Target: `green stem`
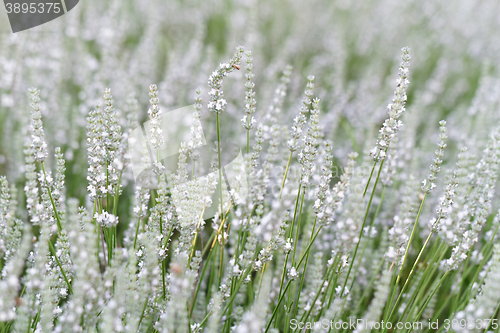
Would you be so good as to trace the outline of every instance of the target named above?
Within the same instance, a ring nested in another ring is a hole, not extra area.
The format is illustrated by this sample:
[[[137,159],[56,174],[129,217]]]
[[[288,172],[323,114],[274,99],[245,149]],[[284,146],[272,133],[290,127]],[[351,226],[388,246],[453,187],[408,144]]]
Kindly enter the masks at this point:
[[[135,234],[134,239],[133,249],[134,248],[135,250],[136,246],[137,240],[139,228],[141,223],[141,218],[138,218]],[[142,207],[139,215],[139,216],[142,215]]]
[[[493,243],[500,226],[500,224],[498,224],[488,244],[485,248],[485,252],[481,261],[475,272],[475,273],[464,296],[461,301],[460,304],[464,304],[466,300],[468,300],[473,286],[482,269],[486,263],[490,256],[490,253],[493,246]],[[486,276],[486,274],[482,279],[479,285],[482,285],[482,280],[483,282]],[[461,310],[461,305],[458,310]]]
[[[428,262],[427,266],[424,270],[422,277],[419,281],[415,289],[416,291],[412,296],[410,300],[404,310],[401,316],[399,321],[404,321],[402,320],[413,313],[415,306],[417,306],[419,301],[425,294],[428,290],[427,285],[435,280],[432,278],[439,267],[436,263],[442,260],[446,252],[447,248],[446,243],[441,243],[431,256]]]
[[[433,233],[432,229],[426,240],[415,261],[406,280],[400,293],[393,307],[392,306],[392,301],[390,305],[389,303],[389,308],[393,308],[392,309],[389,315],[386,319],[389,320],[391,319],[398,304],[407,288],[413,274],[421,256],[429,241]],[[397,289],[397,286],[393,287]],[[394,295],[394,292],[390,294]],[[384,332],[386,331],[385,329]]]
[[[137,326],[137,330],[138,332],[141,325],[142,321],[144,317],[145,312],[149,299],[149,294],[146,298],[146,300],[143,307],[139,321]]]
[[[204,266],[203,267],[201,274],[198,279],[198,283],[196,288],[195,293],[192,300],[189,315],[190,320],[191,318],[193,309],[196,302],[196,301],[204,276],[209,265],[207,264],[210,262],[212,253],[214,252],[210,251],[206,260],[206,262]]]
[[[283,291],[283,294],[279,297],[278,302],[276,306],[273,311],[272,315],[268,323],[264,332],[265,333],[267,333],[273,321],[274,317],[275,317],[286,292],[290,285],[292,281],[293,280],[289,280],[286,285]]]
[[[293,266],[295,261],[295,257],[296,249],[298,245],[298,238],[300,229],[300,225],[304,200],[306,190],[305,187],[303,189],[300,206],[299,213],[297,220],[297,228],[296,228],[294,244],[292,258],[292,266]],[[299,192],[300,194],[300,190],[299,188]]]
[[[325,277],[322,282],[319,289],[316,293],[316,295],[308,311],[301,316],[300,321],[300,322],[304,322],[309,318],[310,314],[314,307],[318,298],[321,294],[321,291],[323,287],[325,282],[329,279],[330,274],[332,274],[334,265],[332,265],[327,272]],[[297,331],[297,327],[294,331],[294,333]]]
[[[341,297],[343,296],[353,265],[354,264],[358,249],[360,244],[364,229],[371,205],[376,189],[378,183],[385,159],[381,163],[379,169],[370,197],[365,213],[363,221],[358,237],[358,241],[356,244],[353,255],[342,289],[341,293]],[[373,168],[377,165],[375,163]],[[372,168],[372,174],[373,170]]]
[[[49,247],[49,248],[57,263],[60,269],[64,279],[68,287],[69,293],[72,294],[73,292],[73,290],[69,281],[66,275],[62,265],[56,254],[56,252],[54,246],[50,240],[48,241]]]
[[[279,197],[277,198],[281,199],[282,192],[284,187],[285,183],[288,173],[291,162],[292,157],[293,153],[292,150],[290,153],[284,175],[280,189]]]
[[[416,266],[433,233],[435,229],[432,229],[418,255],[406,280],[402,290],[399,295],[393,308],[392,303],[395,293],[407,258],[411,244],[413,240],[415,232],[422,210],[427,194],[426,194],[422,200],[416,219],[414,223],[410,237],[408,242],[400,269],[394,286],[391,293],[390,302],[388,308],[392,309],[388,317],[384,318],[389,320],[397,307],[398,303],[407,287],[409,281],[412,276]],[[440,218],[433,224],[435,225],[439,222]]]
[[[370,226],[368,232],[368,237],[370,237],[372,231],[374,226],[374,223],[380,211],[386,191],[387,186],[384,186],[382,190],[382,195],[381,193],[380,201],[378,205],[375,213],[372,219],[371,220]],[[365,252],[369,242],[365,242],[361,254],[361,258],[363,258]],[[354,272],[355,277],[361,265],[361,261],[360,260]],[[350,290],[353,288],[354,282],[351,285]]]
[[[375,161],[372,167],[369,178],[368,179],[368,180],[363,193],[363,198],[366,194],[373,175],[375,168],[377,164],[377,161]]]
[[[60,217],[56,208],[55,202],[54,202],[50,187],[51,186],[47,185],[47,189],[49,196],[54,212],[56,219],[58,230],[59,234],[60,234],[62,230],[62,226],[61,222]],[[43,161],[42,163],[41,161],[41,165],[44,176],[44,179],[46,179],[46,173],[44,165]]]
[[[219,184],[220,205],[220,217],[222,222],[223,216],[223,200],[222,179],[222,173],[221,152],[220,131],[219,114],[220,113],[216,113],[217,131],[218,154]]]
[[[447,276],[450,271],[448,269],[443,276],[441,278],[434,289],[433,289],[431,293],[427,298],[424,304],[421,308],[417,315],[414,319],[413,322],[417,322],[420,318],[422,314],[429,302],[437,291],[444,280]],[[405,333],[410,333],[412,330],[412,328],[411,328]]]
[[[296,299],[296,308],[297,308],[301,293],[303,286],[306,268],[307,268],[308,260],[310,251],[307,251],[307,255],[306,256],[304,265],[301,278],[300,287],[299,287]],[[316,217],[313,224],[312,232],[311,230],[310,241],[308,242],[311,242],[312,238],[313,237],[316,225],[316,219],[317,221]]]
[[[117,216],[117,212],[119,195],[120,186],[121,186],[122,173],[120,173],[119,177],[115,194],[113,202],[113,215]]]

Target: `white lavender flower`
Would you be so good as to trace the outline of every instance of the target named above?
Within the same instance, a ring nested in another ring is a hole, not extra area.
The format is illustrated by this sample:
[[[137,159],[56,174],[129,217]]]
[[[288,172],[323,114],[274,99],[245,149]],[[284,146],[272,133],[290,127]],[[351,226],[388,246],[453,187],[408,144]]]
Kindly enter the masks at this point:
[[[148,113],[150,121],[150,143],[152,148],[156,150],[160,149],[164,143],[164,138],[161,127],[161,123],[159,118],[160,112],[159,105],[158,90],[157,85],[153,84],[149,87],[150,91],[149,94],[151,107],[149,108]],[[160,161],[156,161],[157,163]]]
[[[444,148],[447,146],[446,141],[447,137],[446,132],[446,121],[442,120],[439,122],[440,126],[440,141],[438,144],[438,148],[435,152],[436,157],[430,167],[431,172],[426,179],[422,182],[422,186],[421,188],[424,194],[430,193],[436,186],[435,182],[437,174],[440,172],[440,166],[443,161],[442,159],[444,155]]]
[[[464,207],[454,207],[455,197],[459,196],[458,201],[462,201],[465,195],[466,187],[465,183],[467,175],[465,153],[468,148],[464,147],[458,156],[457,169],[453,171],[453,173],[449,182],[445,189],[445,193],[440,199],[439,206],[437,212],[439,223],[435,226],[437,230],[438,235],[450,245],[455,245],[457,241],[461,238],[466,226],[463,220],[463,217],[458,214],[452,214],[454,209],[460,210]],[[461,213],[460,215],[466,216],[468,214]]]
[[[318,125],[319,121],[319,99],[315,98],[312,102],[312,106],[310,118],[309,127],[307,133],[303,138],[304,143],[304,147],[298,157],[302,167],[301,176],[302,174],[301,183],[302,187],[307,187],[309,184],[312,171],[314,165],[314,161],[316,157],[317,147],[317,139],[319,135],[319,130],[320,130]]]
[[[10,225],[10,221],[12,217],[12,213],[10,210],[10,193],[9,189],[8,182],[5,176],[0,176],[0,256],[3,256],[6,252],[8,250],[6,246],[7,240],[8,228]]]
[[[105,211],[101,212],[103,213],[95,213],[94,218],[99,225],[110,228],[111,227],[115,227],[118,223],[118,217]]]
[[[244,84],[247,89],[245,96],[245,111],[246,115],[242,119],[242,124],[244,128],[248,131],[248,130],[252,129],[256,121],[253,115],[256,110],[256,106],[255,94],[254,90],[255,84],[252,80],[254,76],[252,72],[253,67],[251,53],[250,51],[246,51],[246,61],[247,65],[246,66],[247,72],[245,75],[247,82]]]
[[[104,131],[104,126],[102,123],[102,113],[100,109],[100,105],[98,104],[95,110],[90,111],[89,115],[87,118],[88,123],[87,126],[87,150],[89,167],[88,170],[87,179],[89,184],[87,188],[91,200],[93,201],[104,196],[107,192],[106,181],[106,170],[105,161],[102,157],[107,155],[106,148],[103,135]]]
[[[500,129],[497,128],[492,134],[487,147],[484,152],[484,156],[477,166],[480,171],[480,177],[477,181],[478,185],[475,189],[473,199],[476,204],[471,213],[473,219],[469,223],[469,229],[463,232],[463,236],[458,242],[453,249],[450,258],[444,261],[444,265],[449,269],[456,269],[459,263],[465,260],[470,251],[479,239],[479,234],[483,226],[487,222],[487,217],[490,213],[491,205],[491,199],[493,196],[493,187],[499,172],[500,150]]]
[[[61,147],[56,147],[55,151],[56,165],[56,173],[54,178],[53,185],[51,192],[52,197],[54,201],[55,210],[57,208],[59,218],[63,221],[64,220],[65,210],[66,191],[65,182],[65,173],[66,169],[65,164],[65,160],[61,151]]]
[[[106,150],[106,154],[105,158],[106,162],[106,171],[107,193],[116,194],[119,186],[119,182],[120,172],[123,167],[123,162],[120,150],[122,139],[121,128],[118,122],[116,109],[114,108],[113,101],[109,88],[107,88],[104,95],[105,103],[104,113],[102,113],[104,130],[103,137],[103,142]]]
[[[491,325],[488,319],[493,318],[496,311],[497,311],[500,300],[500,247],[497,243],[494,247],[494,253],[489,263],[485,272],[486,276],[484,284],[481,288],[481,292],[475,298],[470,300],[464,310],[457,312],[454,319],[467,323],[467,325],[457,325],[454,328],[455,331],[460,333],[473,332],[482,332]]]
[[[201,122],[201,115],[200,111],[202,107],[201,100],[201,90],[197,89],[196,92],[195,104],[194,105],[195,110],[193,113],[193,122],[190,129],[190,134],[191,132],[189,143],[188,141],[189,154],[192,160],[196,161],[200,156],[200,152],[199,154],[200,147],[204,145],[203,132]]]
[[[380,161],[384,159],[386,155],[386,152],[391,142],[396,135],[402,125],[402,121],[397,119],[402,115],[405,110],[405,105],[407,100],[407,96],[406,94],[409,83],[408,77],[409,73],[409,63],[410,61],[409,48],[405,46],[402,50],[402,61],[399,70],[397,85],[392,102],[387,106],[389,115],[389,118],[385,120],[382,127],[379,132],[379,137],[377,141],[377,145],[370,152],[370,154],[375,160]]]
[[[24,150],[26,165],[25,164],[26,176],[26,182],[24,190],[26,197],[26,208],[31,221],[34,225],[38,225],[40,223],[40,219],[38,213],[41,209],[38,184],[37,180],[37,176],[34,153],[35,155],[35,150],[27,143]]]
[[[44,138],[44,133],[42,119],[41,121],[42,116],[39,103],[40,101],[40,91],[35,88],[29,88],[31,103],[30,105],[32,110],[31,115],[31,137],[32,141],[31,145],[35,151],[35,159],[39,162],[43,162],[47,158],[48,154],[47,149],[47,145]]]
[[[211,89],[209,92],[210,100],[208,104],[208,109],[213,112],[220,114],[224,112],[225,106],[227,105],[227,101],[224,99],[224,95],[222,89],[223,78],[236,69],[238,69],[240,64],[241,58],[243,54],[243,47],[239,46],[234,56],[230,59],[229,63],[221,63],[218,69],[212,73],[208,81],[208,83]]]
[[[304,94],[305,96],[302,101],[302,105],[300,109],[299,115],[294,119],[294,123],[290,131],[290,140],[287,141],[287,146],[291,152],[296,151],[299,147],[298,139],[302,136],[303,128],[307,120],[306,115],[309,112],[314,85],[314,76],[310,75],[307,79],[308,80]]]
[[[290,280],[294,280],[295,279],[299,276],[299,272],[297,271],[295,267],[291,267],[289,271],[288,272],[288,277]]]
[[[326,197],[330,190],[330,182],[332,177],[332,173],[331,169],[333,156],[332,155],[332,141],[326,140],[324,144],[323,153],[324,157],[324,161],[321,170],[321,176],[319,184],[315,194],[317,198],[315,202],[313,207],[318,217],[322,218],[322,215],[318,216],[318,213],[320,213],[320,208],[324,203]]]
[[[318,225],[330,225],[334,221],[336,212],[341,208],[346,192],[348,191],[350,179],[354,170],[357,153],[350,153],[348,157],[349,159],[343,174],[340,177],[339,181],[332,190],[326,190],[325,195],[325,199],[321,202],[316,201],[314,207],[318,212],[315,214],[318,218]],[[340,230],[344,230],[343,226],[339,226]]]
[[[31,229],[29,224],[25,224],[23,228],[23,234],[21,239],[21,233],[20,226],[18,223],[15,228],[18,232],[18,236],[11,232],[10,234],[11,238],[7,243],[9,247],[8,252],[4,257],[5,263],[1,272],[0,283],[0,322],[5,322],[16,318],[16,313],[15,309],[16,303],[16,298],[22,286],[21,282],[21,278],[25,263],[25,259],[28,255],[30,251],[32,243],[32,236]]]
[[[310,269],[309,278],[310,284],[301,292],[298,306],[299,308],[298,314],[299,318],[305,313],[309,313],[310,316],[314,317],[318,315],[323,307],[322,296],[325,292],[328,286],[328,281],[324,281],[323,274],[323,256],[322,252],[317,252],[314,257],[314,263]]]

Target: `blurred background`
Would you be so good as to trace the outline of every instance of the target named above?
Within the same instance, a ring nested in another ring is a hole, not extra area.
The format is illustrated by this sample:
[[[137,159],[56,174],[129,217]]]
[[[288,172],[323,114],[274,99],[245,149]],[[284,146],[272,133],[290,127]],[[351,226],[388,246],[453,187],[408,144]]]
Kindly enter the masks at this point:
[[[246,0],[234,1],[158,0],[142,1],[120,0],[81,0],[77,7],[62,17],[38,27],[14,34],[10,31],[5,8],[0,9],[0,174],[6,174],[9,180],[23,184],[23,147],[29,124],[28,87],[35,86],[41,90],[43,122],[50,151],[60,145],[67,160],[67,196],[84,200],[86,193],[86,165],[85,134],[86,116],[102,98],[106,87],[111,88],[117,110],[122,112],[131,93],[139,100],[139,121],[147,119],[149,84],[158,83],[161,108],[166,111],[193,104],[196,89],[202,89],[204,130],[207,141],[215,141],[214,118],[207,111],[207,79],[220,63],[228,61],[239,44],[252,51],[257,108],[255,117],[260,123],[268,112],[286,65],[293,65],[284,105],[279,116],[279,123],[289,126],[297,114],[308,75],[315,75],[315,96],[321,99],[321,123],[325,139],[333,140],[335,158],[343,165],[349,151],[363,152],[373,147],[381,124],[387,116],[387,105],[393,96],[402,47],[409,46],[411,50],[410,86],[407,110],[402,119],[405,124],[399,145],[406,161],[413,161],[397,172],[403,175],[412,164],[417,177],[426,175],[428,169],[417,167],[431,162],[438,137],[438,120],[448,120],[451,151],[446,158],[454,161],[454,150],[465,143],[473,153],[480,151],[491,126],[498,124],[499,114],[497,110],[500,88],[498,77],[498,61],[500,54],[500,2],[493,0],[474,1],[464,0],[451,1],[349,0]],[[224,81],[224,93],[229,105],[222,117],[224,136],[243,146],[246,136],[240,120],[244,115],[245,71],[243,66]],[[415,146],[422,146],[421,150],[410,150]]]

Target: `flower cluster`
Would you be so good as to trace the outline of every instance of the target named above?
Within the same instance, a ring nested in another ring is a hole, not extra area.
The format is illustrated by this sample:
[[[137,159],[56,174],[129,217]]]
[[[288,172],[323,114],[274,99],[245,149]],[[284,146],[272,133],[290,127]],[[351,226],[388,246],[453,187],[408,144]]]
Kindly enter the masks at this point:
[[[256,121],[253,115],[256,110],[256,106],[255,93],[253,90],[256,84],[252,80],[254,76],[252,72],[253,67],[251,53],[252,52],[248,51],[246,53],[247,58],[246,59],[247,64],[246,66],[247,72],[245,75],[247,82],[244,84],[247,89],[245,97],[245,109],[246,115],[242,119],[242,124],[244,128],[248,131],[248,130],[252,129]]]
[[[149,94],[151,107],[149,108],[148,113],[150,121],[150,142],[153,149],[157,150],[162,147],[164,143],[164,139],[161,127],[161,123],[159,117],[160,114],[158,94],[158,90],[157,85],[153,84],[149,87],[150,91]]]
[[[435,182],[437,174],[440,172],[440,166],[443,161],[442,159],[444,155],[444,150],[447,145],[446,142],[447,137],[446,132],[446,121],[442,120],[439,122],[440,126],[440,141],[438,144],[438,148],[435,152],[436,157],[430,167],[431,172],[426,179],[422,182],[422,186],[421,188],[424,194],[429,194],[436,186]]]
[[[465,194],[467,177],[466,152],[467,148],[464,146],[458,156],[457,169],[453,171],[451,178],[445,189],[445,193],[440,199],[439,206],[437,212],[439,223],[433,222],[432,225],[436,225],[437,230],[440,237],[451,245],[455,245],[462,236],[466,226],[465,217],[469,215],[460,210],[464,209],[463,202]],[[458,207],[455,202],[462,204],[462,206]],[[454,210],[459,212],[454,214]]]
[[[370,151],[370,155],[377,161],[383,160],[386,156],[387,150],[391,142],[396,135],[402,125],[402,121],[397,119],[404,113],[407,99],[407,95],[406,94],[409,83],[408,77],[409,75],[409,63],[411,58],[409,54],[409,48],[405,46],[402,50],[402,61],[399,70],[399,76],[397,80],[397,85],[392,102],[387,106],[389,115],[389,118],[385,120],[382,127],[379,132],[379,137],[377,141],[377,146]]]
[[[221,63],[216,71],[213,72],[209,78],[208,83],[211,89],[209,92],[210,100],[208,104],[208,109],[213,112],[220,114],[224,111],[227,102],[224,98],[223,91],[221,90],[224,77],[228,75],[233,71],[240,68],[241,57],[242,57],[244,51],[243,47],[239,46],[234,56],[230,59],[229,63]]]
[[[89,184],[87,188],[90,194],[90,198],[92,201],[103,196],[107,193],[106,180],[106,170],[105,161],[102,157],[107,155],[103,136],[104,126],[102,122],[102,113],[99,105],[97,105],[95,109],[89,112],[89,116],[87,118],[87,150],[89,166],[88,171],[87,180]]]
[[[310,75],[307,79],[308,80],[304,94],[305,96],[302,100],[302,105],[300,109],[299,115],[294,119],[294,123],[290,132],[291,139],[288,140],[287,145],[290,151],[292,152],[298,149],[299,145],[298,140],[302,136],[303,128],[307,120],[306,115],[309,112],[311,103],[311,98],[313,93],[314,83],[314,76]]]
[[[115,227],[118,223],[118,217],[105,211],[101,213],[95,213],[94,218],[97,223],[102,226],[110,228],[111,227]]]
[[[340,210],[344,198],[349,186],[349,182],[356,164],[355,160],[358,156],[357,153],[350,153],[348,156],[349,160],[343,174],[341,176],[339,181],[332,190],[328,189],[324,192],[324,200],[316,200],[314,208],[317,210],[316,216],[317,216],[319,225],[330,225],[334,220],[336,211]],[[345,230],[340,226],[338,226],[340,230]]]
[[[315,98],[312,102],[312,106],[310,118],[309,126],[308,130],[306,134],[303,138],[304,143],[304,147],[298,157],[302,167],[301,175],[302,173],[301,184],[303,187],[307,187],[309,183],[316,156],[317,149],[316,149],[319,133],[319,112],[320,114],[319,105],[319,99]]]
[[[490,320],[480,320],[484,318],[494,318],[495,312],[497,310],[500,300],[499,296],[500,292],[499,288],[500,284],[500,247],[497,243],[493,249],[494,253],[487,267],[483,273],[486,277],[484,280],[484,284],[481,288],[481,292],[475,298],[470,300],[464,310],[457,312],[454,319],[464,321],[469,325],[458,325],[454,330],[461,333],[476,332],[480,329],[487,330],[492,323]]]
[[[43,124],[41,119],[42,117],[39,104],[40,100],[40,91],[35,88],[29,88],[31,103],[30,105],[32,110],[31,115],[31,132],[32,146],[35,151],[35,159],[39,162],[43,162],[47,158],[48,154],[47,149],[47,145],[45,141],[44,136]]]

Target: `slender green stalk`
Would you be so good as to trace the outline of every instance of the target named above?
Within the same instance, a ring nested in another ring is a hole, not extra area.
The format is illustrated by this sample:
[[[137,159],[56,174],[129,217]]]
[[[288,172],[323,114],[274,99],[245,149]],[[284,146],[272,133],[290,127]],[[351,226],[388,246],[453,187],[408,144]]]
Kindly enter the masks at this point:
[[[293,155],[293,151],[292,153],[291,151],[288,160],[287,165],[285,169],[285,173],[281,184],[280,191],[278,198],[281,199],[281,197],[284,186],[288,173],[290,166],[291,160]]]
[[[279,298],[275,308],[274,309],[271,317],[266,326],[264,333],[267,333],[275,317],[286,292],[288,289],[292,281],[293,280],[289,280],[286,285],[284,289],[282,294]]]
[[[294,224],[297,213],[298,204],[302,187],[303,186],[299,185],[299,189],[297,194],[293,218],[292,217],[292,222],[289,233],[289,239],[293,239]],[[280,291],[278,295],[278,299],[279,298],[283,295],[281,294],[282,290],[283,279],[284,277],[286,272],[286,268],[288,263],[289,256],[288,253],[285,257],[285,261],[282,274],[282,279],[280,285]],[[295,250],[297,245],[298,225],[297,228],[295,240],[295,243],[293,244],[292,263],[292,267],[294,264]],[[303,194],[302,199],[305,198]],[[305,193],[305,188],[304,191]]]
[[[300,225],[304,200],[306,190],[307,189],[303,188],[300,206],[299,212],[297,220],[297,225],[295,235],[294,245],[292,255],[292,266],[293,266],[295,261],[295,257],[296,249],[298,245],[298,238],[300,229]],[[300,192],[300,187],[299,189],[299,194]]]
[[[219,185],[220,205],[220,217],[222,222],[223,216],[223,199],[222,178],[222,172],[221,151],[220,130],[219,113],[216,113],[217,136],[218,156]]]
[[[278,295],[278,299],[280,299],[282,296],[282,291],[284,295],[283,289],[284,279],[285,281],[286,270],[289,253],[286,253],[282,272],[280,282],[280,287]]]
[[[385,160],[383,160],[380,164],[379,170],[373,187],[367,207],[365,213],[362,226],[361,225],[360,231],[358,237],[358,241],[355,246],[354,252],[348,270],[343,286],[342,285],[341,297],[343,296],[353,265],[355,261],[359,246],[363,233],[364,229],[371,205],[380,176],[383,166]],[[374,166],[375,168],[375,163]],[[373,174],[373,169],[372,172]]]
[[[301,257],[296,266],[297,271],[299,269],[303,261],[309,252],[311,247],[322,228],[322,226],[319,226],[317,231],[314,235],[310,241]],[[285,259],[285,262],[283,270],[282,277],[280,285],[280,291],[278,295],[278,299],[282,298],[286,292],[288,288],[285,288],[285,290],[282,290],[282,287],[286,270],[288,255],[287,255]],[[273,320],[274,316],[271,318],[271,322]],[[289,280],[287,284],[291,282],[291,280]],[[289,307],[293,306],[292,305],[291,303]]]
[[[318,298],[321,294],[321,291],[325,282],[329,279],[330,274],[333,274],[333,270],[334,266],[332,265],[329,269],[325,275],[325,277],[322,282],[319,289],[316,293],[316,295],[308,311],[303,314],[300,319],[300,322],[305,322],[309,318],[310,314],[314,307]],[[294,333],[297,331],[297,327],[294,331]]]
[[[211,259],[211,257],[213,253],[211,250],[208,254],[205,265],[203,265],[203,268],[201,274],[198,278],[198,283],[192,300],[189,314],[189,318],[191,319],[192,313],[199,291],[200,291],[202,282],[206,272],[209,265],[208,265]]]
[[[374,223],[378,216],[385,196],[387,186],[384,186],[382,192],[380,199],[380,201],[378,205],[375,213],[371,221],[370,226],[368,232],[369,238],[371,234],[374,226]],[[361,258],[363,258],[367,247],[369,242],[365,242],[361,254]],[[361,265],[361,260],[360,260],[354,272],[355,277]],[[349,289],[351,290],[352,289],[354,284],[354,279]]]
[[[50,186],[47,186],[47,189],[49,196],[54,212],[56,219],[58,230],[59,234],[62,230],[62,226],[60,217],[58,212],[52,195],[52,190],[51,192]],[[45,163],[41,162],[42,171],[43,171],[44,177],[46,180],[46,173],[45,169],[44,164]]]
[[[372,177],[376,166],[377,165],[377,161],[375,161],[372,167],[369,178],[368,179],[368,180],[363,193],[363,198],[366,195],[368,188],[371,182]]]
[[[137,331],[139,331],[142,321],[144,317],[146,308],[149,301],[149,294],[146,298],[146,302],[145,300],[144,305],[142,309],[141,314],[137,327]]]
[[[419,261],[433,234],[434,229],[431,230],[420,251],[414,263],[399,295],[393,308],[392,303],[401,275],[413,238],[421,213],[423,205],[425,201],[426,195],[425,195],[422,201],[411,233],[410,238],[407,245],[405,254],[396,281],[391,293],[390,302],[388,305],[388,308],[392,309],[388,317],[385,317],[385,320],[390,320],[402,296],[405,291]],[[440,218],[434,223],[436,224],[439,222]]]
[[[387,306],[392,309],[390,313],[385,319],[390,320],[395,311],[397,306],[408,286],[414,271],[424,250],[428,243],[432,235],[432,231],[431,231],[417,257],[408,276],[398,297],[394,305],[395,306],[392,306],[392,302]],[[392,301],[393,296],[394,292],[397,288],[397,286],[393,286],[393,292],[390,294],[392,295],[390,299]],[[400,276],[399,274],[398,277]]]
[[[327,309],[329,309],[334,298],[335,294],[335,287],[337,284],[338,277],[342,274],[341,273],[340,271],[339,274],[337,274],[333,275],[334,279],[331,280],[329,284],[331,286],[330,289],[330,293]],[[338,267],[340,258],[341,258],[340,253],[337,253],[334,260],[333,265],[336,267]],[[323,311],[325,308],[326,307],[323,307]]]
[[[72,286],[71,285],[68,279],[61,263],[59,259],[56,254],[56,250],[55,250],[54,246],[50,240],[48,241],[49,247],[49,248],[56,261],[56,262],[60,269],[63,276],[64,281],[65,281],[68,287],[69,293],[72,294],[73,292]]]
[[[305,256],[305,261],[300,282],[300,285],[297,293],[296,300],[296,304],[298,307],[298,304],[303,286],[304,282],[305,275],[308,261],[310,251],[307,251],[306,258]],[[316,225],[316,221],[317,219],[315,218],[312,229],[309,242],[310,243],[313,237]]]
[[[461,300],[460,304],[463,305],[454,310],[458,311],[461,310],[470,296],[471,291],[473,286],[476,281],[478,276],[479,276],[480,272],[488,260],[491,256],[493,245],[495,238],[500,226],[500,224],[498,224],[490,240],[487,245],[482,249],[484,250],[483,257],[475,272],[473,277],[466,292]],[[486,276],[485,275],[479,284],[481,285],[484,280]]]
[[[166,298],[166,276],[165,278],[166,270],[166,261],[164,260],[161,261],[162,279],[162,289],[163,299],[165,302]]]
[[[138,218],[136,227],[134,239],[133,248],[136,249],[136,245],[137,241],[138,233],[141,222],[141,218]],[[139,216],[141,216],[142,212],[142,206],[140,212]]]
[[[226,306],[222,312],[220,317],[224,316],[225,313],[232,304],[237,294],[237,292],[241,286],[243,284],[244,280],[251,270],[251,268],[249,268],[243,272],[235,288],[235,292],[231,294]],[[312,244],[321,230],[323,226],[320,226],[314,236],[312,240],[308,245],[305,252],[300,259],[296,266],[299,270],[304,259]],[[208,319],[212,314],[211,310],[207,314],[202,321],[199,328],[196,332],[198,332],[204,325]],[[285,294],[289,287],[291,280],[289,280],[282,293],[279,297],[279,302],[280,304]],[[279,304],[278,304],[273,312],[273,315],[267,325],[266,333],[269,328],[275,317]],[[211,285],[211,283],[208,284]]]
[[[422,314],[429,302],[437,291],[444,280],[447,276],[449,274],[450,270],[447,270],[440,279],[435,287],[427,298],[424,304],[421,308],[417,315],[414,317],[413,322],[417,322],[420,318]],[[410,333],[413,329],[414,328],[410,328],[406,333]]]
[[[484,332],[488,332],[488,331],[500,308],[500,302],[499,302],[496,307],[491,317],[488,322],[488,325],[484,331]],[[498,330],[498,322],[497,324],[497,332]]]
[[[407,314],[410,315],[415,305],[418,304],[418,301],[424,294],[427,290],[426,286],[428,283],[433,281],[431,278],[434,274],[438,268],[438,266],[434,264],[442,259],[446,252],[447,246],[443,243],[438,246],[438,248],[432,255],[428,262],[428,266],[424,269],[422,277],[418,283],[417,287],[415,288],[416,292],[412,296],[408,304],[405,308],[401,316],[399,321],[403,320]],[[385,331],[383,332],[387,331],[387,326]]]
[[[249,154],[250,148],[250,136],[249,132],[250,133],[249,129],[247,129],[247,138],[246,153]]]

